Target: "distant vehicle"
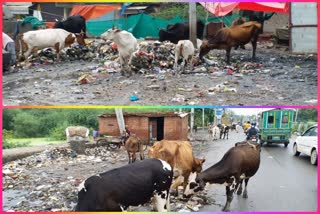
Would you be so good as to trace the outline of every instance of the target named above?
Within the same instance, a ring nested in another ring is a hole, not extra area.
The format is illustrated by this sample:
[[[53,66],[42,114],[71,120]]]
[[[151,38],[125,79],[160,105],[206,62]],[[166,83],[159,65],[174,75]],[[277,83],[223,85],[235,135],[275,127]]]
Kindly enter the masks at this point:
[[[289,143],[289,138],[291,137],[292,129],[292,123],[294,118],[295,110],[289,109],[273,109],[271,110],[264,111],[259,114],[260,118],[259,125],[260,132],[259,137],[261,145],[265,143],[269,144],[273,143],[280,144],[284,144],[285,147],[287,147]]]
[[[295,156],[299,156],[301,152],[302,153],[307,155],[310,156],[310,160],[311,164],[316,165],[317,165],[317,161],[318,157],[317,158],[318,151],[317,153],[318,147],[318,137],[317,139],[318,133],[318,127],[316,124],[308,129],[300,136],[299,135],[293,145],[293,151]]]

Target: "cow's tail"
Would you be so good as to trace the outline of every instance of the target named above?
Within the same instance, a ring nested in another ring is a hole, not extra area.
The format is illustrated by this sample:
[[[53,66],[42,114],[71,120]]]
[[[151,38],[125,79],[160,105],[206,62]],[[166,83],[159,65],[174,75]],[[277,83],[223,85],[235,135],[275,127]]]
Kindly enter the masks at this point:
[[[183,47],[183,43],[181,43],[179,49],[179,56],[182,56],[184,45]]]
[[[84,32],[84,38],[87,38],[86,31],[86,20],[83,16],[84,22],[84,26],[83,28]]]

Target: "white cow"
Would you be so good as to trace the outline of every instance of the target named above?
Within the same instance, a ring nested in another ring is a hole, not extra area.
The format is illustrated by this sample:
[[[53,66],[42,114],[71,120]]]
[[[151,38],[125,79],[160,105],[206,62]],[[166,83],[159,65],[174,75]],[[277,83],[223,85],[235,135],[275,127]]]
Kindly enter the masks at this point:
[[[76,41],[81,45],[85,45],[84,40],[80,34],[74,34],[69,32],[62,29],[43,29],[41,30],[29,31],[19,35],[20,53],[20,60],[23,55],[26,60],[27,58],[35,48],[40,49],[51,47],[53,47],[57,54],[57,59],[60,60],[60,51],[64,48],[69,46]],[[26,52],[23,54],[23,48]]]
[[[241,130],[242,129],[240,125],[237,124],[236,127],[236,131],[238,134]]]
[[[218,139],[220,136],[220,130],[217,126],[213,126],[215,127],[212,127],[211,131],[212,135],[212,139],[214,140],[218,140]]]
[[[181,66],[181,70],[184,70],[185,63],[190,63],[192,68],[192,66],[193,56],[195,52],[195,49],[193,43],[189,40],[180,40],[176,46],[175,49],[175,57],[174,70],[177,70],[178,65],[178,61],[181,56],[183,59]]]
[[[121,67],[121,74],[124,75],[124,70],[123,70],[125,66],[129,66],[131,63],[132,55],[137,49],[137,39],[129,32],[123,30],[117,29],[110,29],[103,34],[102,33],[101,38],[105,40],[113,40],[116,44],[118,48],[120,61]],[[130,74],[131,76],[131,69],[129,69]]]

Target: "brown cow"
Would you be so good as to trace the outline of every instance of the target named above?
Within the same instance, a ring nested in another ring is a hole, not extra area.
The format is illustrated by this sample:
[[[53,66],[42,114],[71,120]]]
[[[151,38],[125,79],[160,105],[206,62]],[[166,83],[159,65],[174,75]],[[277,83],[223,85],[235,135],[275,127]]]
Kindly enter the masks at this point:
[[[230,64],[230,52],[232,47],[235,47],[240,45],[244,45],[251,41],[253,49],[252,59],[255,59],[255,54],[257,43],[259,32],[261,28],[261,24],[255,21],[250,21],[252,22],[247,22],[240,25],[237,25],[220,29],[216,34],[216,35],[209,40],[203,41],[202,46],[201,44],[199,58],[202,59],[204,55],[208,53],[212,49],[225,49],[226,53],[227,63]]]
[[[176,178],[171,187],[171,189],[176,189],[177,191],[179,186],[183,183],[183,186],[185,190],[188,180],[188,178],[191,172],[202,172],[202,165],[205,161],[205,159],[198,159],[194,157],[192,150],[191,144],[187,141],[173,141],[163,140],[155,143],[149,150],[148,154],[149,158],[158,158],[163,160],[169,163],[171,167],[175,169],[179,176],[180,177]],[[183,181],[181,180],[183,176]]]
[[[137,137],[133,135],[132,135],[126,140],[124,145],[128,154],[129,162],[128,162],[129,164],[135,162],[136,158],[136,153],[139,152],[140,154],[140,159],[143,160],[144,158],[143,144],[140,138]]]
[[[235,144],[235,146],[228,150],[220,161],[209,168],[200,173],[192,173],[189,179],[188,184],[184,193],[184,197],[189,197],[196,192],[203,190],[206,184],[223,184],[226,186],[226,190],[227,200],[225,205],[222,211],[229,211],[234,192],[238,189],[237,193],[239,196],[242,192],[242,186],[241,186],[243,179],[245,182],[245,187],[243,193],[243,198],[247,198],[247,185],[250,178],[258,171],[260,163],[260,154],[261,148],[260,144],[244,142],[240,142]]]

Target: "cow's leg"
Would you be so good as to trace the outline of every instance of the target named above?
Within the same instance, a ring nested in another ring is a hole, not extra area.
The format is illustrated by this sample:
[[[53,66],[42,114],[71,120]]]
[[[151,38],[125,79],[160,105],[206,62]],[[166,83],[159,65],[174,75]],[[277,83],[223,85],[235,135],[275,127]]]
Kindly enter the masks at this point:
[[[132,162],[133,164],[136,160],[136,152],[133,152],[132,157]]]
[[[184,180],[183,176],[179,175],[176,179],[175,178],[171,186],[171,189],[175,190],[175,195],[178,196],[178,187],[184,182],[183,178]]]
[[[231,48],[227,48],[226,51],[226,56],[227,64],[230,64],[230,56]]]
[[[177,71],[178,64],[178,60],[179,56],[176,52],[175,56],[175,60],[173,68],[175,72],[176,71]]]
[[[25,60],[27,60],[31,53],[33,49],[33,47],[28,47],[27,45],[27,50],[24,54],[24,55]]]
[[[125,70],[124,61],[122,55],[119,55],[120,63],[121,71],[121,75],[124,76],[125,75],[124,68]]]
[[[256,40],[252,42],[253,51],[252,56],[252,60],[255,60],[256,58],[256,53],[257,41]]]
[[[129,151],[127,151],[129,160],[128,164],[132,163],[131,162],[131,155]]]
[[[57,59],[59,62],[60,58],[60,44],[58,41],[54,46],[57,56]]]
[[[156,191],[154,195],[155,201],[154,199],[155,203],[155,206],[158,212],[166,212],[167,210],[165,208],[167,202],[168,192],[169,191],[164,190],[160,192]]]
[[[242,191],[242,186],[243,180],[241,180],[239,186],[238,191],[237,189],[237,194],[240,195],[241,195]]]
[[[231,185],[226,186],[226,192],[227,200],[225,205],[223,209],[223,211],[230,211],[230,205],[232,201],[233,197],[233,194],[237,188],[239,184],[239,180],[237,179],[233,176],[230,179],[231,183],[228,183]]]
[[[226,192],[227,200],[225,205],[223,209],[221,210],[224,211],[230,211],[230,205],[233,198],[233,195],[231,191],[230,192],[230,188],[228,185],[226,188]]]
[[[246,178],[245,181],[245,186],[243,194],[243,198],[248,198],[247,191],[247,186],[249,179],[250,178]]]

